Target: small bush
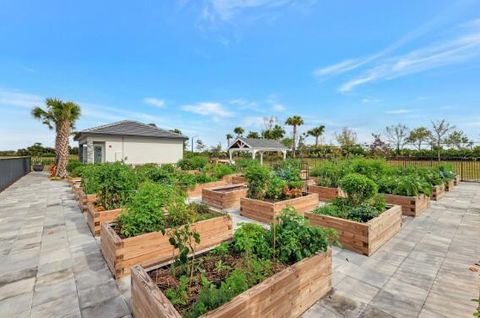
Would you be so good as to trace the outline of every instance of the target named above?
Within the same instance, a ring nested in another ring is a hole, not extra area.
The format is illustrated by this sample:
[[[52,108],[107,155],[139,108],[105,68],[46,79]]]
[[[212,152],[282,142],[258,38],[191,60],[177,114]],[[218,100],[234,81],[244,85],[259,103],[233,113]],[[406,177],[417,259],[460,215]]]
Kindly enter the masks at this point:
[[[245,253],[248,255],[254,255],[261,259],[269,259],[272,254],[272,250],[270,246],[271,245],[268,239],[268,231],[260,225],[252,223],[242,223],[240,227],[235,231],[234,236],[234,245],[236,250],[241,253]]]
[[[208,163],[208,158],[200,156],[193,156],[193,157],[182,159],[178,161],[177,166],[179,167],[183,170],[200,170],[204,168]]]
[[[118,208],[127,203],[130,197],[138,187],[139,179],[133,168],[121,163],[117,162],[115,163],[108,163],[100,165],[95,170],[95,177],[98,182],[98,188],[96,192],[98,197],[98,203],[106,209],[108,210]]]
[[[357,173],[349,174],[340,180],[340,186],[346,193],[349,201],[352,206],[358,206],[363,202],[372,198],[378,192],[378,188],[376,184],[372,180],[365,176]]]
[[[341,165],[337,162],[331,161],[326,161],[314,167],[310,171],[310,176],[317,177],[317,185],[325,187],[339,187],[339,182],[343,174]]]
[[[233,166],[224,164],[218,164],[216,165],[207,165],[205,169],[209,175],[213,177],[217,180],[222,179],[224,176],[235,173],[235,169]]]
[[[246,169],[245,174],[245,178],[248,184],[249,184],[248,189],[248,197],[251,198],[260,200],[264,198],[271,178],[272,173],[270,169],[264,166],[258,165],[251,165]]]
[[[66,169],[68,173],[72,173],[77,167],[83,166],[85,165],[78,160],[69,160],[67,164]]]

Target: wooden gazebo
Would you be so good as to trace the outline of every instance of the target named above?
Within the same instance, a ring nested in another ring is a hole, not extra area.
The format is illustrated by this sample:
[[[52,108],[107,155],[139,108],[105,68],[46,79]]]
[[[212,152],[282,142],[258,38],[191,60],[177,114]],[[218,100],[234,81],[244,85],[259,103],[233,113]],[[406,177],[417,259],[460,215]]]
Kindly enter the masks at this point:
[[[238,151],[244,151],[252,153],[252,159],[256,159],[256,154],[259,153],[260,155],[260,161],[263,165],[263,154],[266,152],[273,152],[282,153],[285,161],[288,149],[288,148],[277,140],[267,139],[246,138],[242,137],[238,137],[229,145],[228,149],[230,162],[233,162],[232,158],[233,152]]]

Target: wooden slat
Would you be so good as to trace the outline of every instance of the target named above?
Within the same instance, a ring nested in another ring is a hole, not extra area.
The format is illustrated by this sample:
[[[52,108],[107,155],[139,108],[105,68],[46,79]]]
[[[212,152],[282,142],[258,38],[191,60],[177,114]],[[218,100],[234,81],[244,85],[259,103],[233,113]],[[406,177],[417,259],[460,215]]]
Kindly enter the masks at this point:
[[[121,239],[115,232],[110,223],[103,223],[101,233],[101,245],[103,254],[108,264],[114,264],[108,267],[117,279],[130,274],[130,268],[135,265],[150,266],[171,260],[178,252],[173,248],[169,242],[169,229],[164,236],[161,232],[148,233],[125,239]],[[225,241],[231,240],[233,233],[233,225],[231,219],[228,215],[221,216],[195,223],[191,226],[200,234],[200,245],[195,246],[196,252],[199,252]]]
[[[434,201],[439,201],[445,194],[445,185],[438,185],[433,187],[432,193],[430,198]]]
[[[287,268],[232,299],[218,308],[203,315],[204,318],[213,318],[278,317],[297,317],[332,289],[332,261],[331,250],[303,260]],[[179,314],[142,268],[135,266],[132,272],[132,304],[134,316],[138,318],[156,317],[161,318],[179,318]]]
[[[220,209],[225,209],[239,207],[240,205],[240,198],[246,197],[247,191],[246,185],[242,184],[237,184],[233,185],[228,185],[223,187],[219,187],[210,189],[202,189],[202,201],[207,204],[213,207]],[[234,189],[230,191],[220,191],[227,189]]]
[[[308,185],[308,190],[306,190],[310,193],[314,193],[318,194],[320,202],[321,201],[329,201],[334,199],[338,197],[345,197],[345,195],[343,191],[339,188],[333,188],[314,185]]]
[[[187,194],[189,198],[197,197],[201,196],[203,188],[204,189],[213,188],[226,185],[228,183],[224,180],[221,180],[217,181],[200,184],[196,184],[193,188],[187,190]]]
[[[93,203],[89,202],[87,205],[87,223],[91,231],[94,236],[99,236],[100,234],[101,224],[105,222],[109,223],[115,220],[120,214],[122,210],[121,209],[117,209],[101,211],[98,210]]]
[[[381,194],[385,199],[387,204],[398,205],[402,206],[402,211],[403,215],[410,216],[414,217],[420,215],[429,206],[430,198],[422,194],[416,197],[402,196],[398,195],[386,194]]]

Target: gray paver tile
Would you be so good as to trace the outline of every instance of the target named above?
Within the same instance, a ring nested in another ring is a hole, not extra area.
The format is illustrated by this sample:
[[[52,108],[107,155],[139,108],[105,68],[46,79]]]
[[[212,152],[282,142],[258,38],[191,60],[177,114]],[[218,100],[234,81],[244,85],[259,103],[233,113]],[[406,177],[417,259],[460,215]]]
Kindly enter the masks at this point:
[[[129,314],[129,310],[122,296],[116,296],[118,297],[111,298],[104,301],[95,305],[87,307],[81,309],[81,313],[83,318],[90,318],[105,317],[116,318],[122,317]]]

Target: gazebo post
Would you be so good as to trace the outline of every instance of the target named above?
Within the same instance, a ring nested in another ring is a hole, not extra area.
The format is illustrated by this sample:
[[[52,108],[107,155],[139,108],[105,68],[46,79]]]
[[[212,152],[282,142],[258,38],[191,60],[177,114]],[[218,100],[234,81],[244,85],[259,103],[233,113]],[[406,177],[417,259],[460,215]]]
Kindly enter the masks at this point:
[[[262,166],[263,164],[263,152],[260,152],[260,162]]]
[[[252,153],[252,159],[255,160],[256,154],[256,150],[253,150]]]
[[[228,153],[229,151],[229,158],[231,164],[233,160],[232,159],[232,151],[233,153],[232,149],[229,149]]]
[[[286,151],[282,151],[283,155],[283,160],[287,160],[286,159],[287,152]]]

